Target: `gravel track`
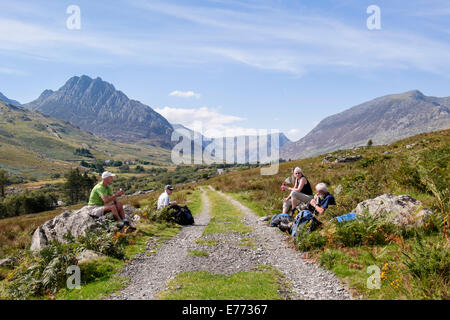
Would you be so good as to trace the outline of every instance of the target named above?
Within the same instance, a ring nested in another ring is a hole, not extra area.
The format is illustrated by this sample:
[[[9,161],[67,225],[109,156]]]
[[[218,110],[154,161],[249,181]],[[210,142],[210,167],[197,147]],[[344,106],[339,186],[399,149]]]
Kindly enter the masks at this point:
[[[156,254],[149,255],[145,253],[140,254],[122,270],[121,275],[131,279],[128,287],[121,291],[107,298],[117,300],[157,299],[157,293],[167,288],[168,281],[174,278],[179,272],[202,271],[208,271],[214,274],[228,274],[245,271],[250,271],[259,265],[271,265],[284,274],[284,280],[290,284],[289,289],[280,293],[284,299],[352,299],[339,280],[334,274],[315,265],[306,263],[301,257],[301,253],[288,246],[287,242],[288,236],[275,228],[268,228],[251,210],[232,198],[218,191],[217,192],[228,200],[242,212],[244,223],[252,227],[253,231],[247,234],[233,233],[214,234],[202,236],[203,231],[210,220],[210,202],[202,188],[203,211],[195,218],[195,225],[183,227],[178,234],[166,242],[158,249]],[[189,250],[200,250],[208,253],[208,257],[188,255]],[[197,239],[209,240],[215,242],[210,245],[195,243]],[[147,252],[153,249],[154,243],[149,242]]]

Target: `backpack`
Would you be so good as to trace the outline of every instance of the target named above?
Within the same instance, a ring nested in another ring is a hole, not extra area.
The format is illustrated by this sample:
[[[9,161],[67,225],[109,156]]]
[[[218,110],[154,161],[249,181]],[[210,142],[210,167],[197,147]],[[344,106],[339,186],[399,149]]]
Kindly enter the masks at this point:
[[[322,223],[318,220],[315,217],[311,211],[307,210],[302,210],[304,211],[299,212],[296,217],[295,222],[292,228],[291,237],[296,238],[298,233],[298,230],[304,226],[310,221],[311,221],[311,223],[308,228],[309,233],[317,229]]]
[[[271,227],[279,227],[281,223],[288,224],[288,223],[293,221],[294,220],[289,214],[285,213],[281,213],[281,214],[274,215],[271,219],[269,225]]]
[[[190,225],[194,224],[194,217],[193,217],[191,212],[187,206],[177,206],[179,205],[171,207],[176,210],[175,211],[172,215],[173,219],[177,224],[184,225]]]

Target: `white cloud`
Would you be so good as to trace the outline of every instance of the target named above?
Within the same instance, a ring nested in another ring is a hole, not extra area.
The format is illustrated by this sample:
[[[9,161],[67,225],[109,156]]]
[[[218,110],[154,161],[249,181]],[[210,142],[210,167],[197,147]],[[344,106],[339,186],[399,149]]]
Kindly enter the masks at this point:
[[[27,75],[27,73],[23,71],[9,68],[0,67],[0,74],[15,75]]]
[[[172,92],[168,95],[183,98],[190,98],[194,97],[197,99],[198,99],[202,96],[201,95],[192,91],[182,91],[176,90]]]
[[[181,124],[190,129],[201,133],[205,136],[210,138],[228,136],[255,135],[257,134],[258,130],[237,125],[236,123],[247,120],[244,118],[232,115],[223,114],[216,110],[205,106],[198,108],[191,109],[175,108],[166,106],[163,108],[155,108],[154,110],[166,118],[170,123],[177,124]]]

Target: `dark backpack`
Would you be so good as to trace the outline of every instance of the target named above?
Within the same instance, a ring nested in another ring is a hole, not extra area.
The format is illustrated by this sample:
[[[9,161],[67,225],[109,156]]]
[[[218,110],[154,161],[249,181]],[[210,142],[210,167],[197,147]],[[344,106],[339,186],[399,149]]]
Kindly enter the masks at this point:
[[[171,207],[176,210],[173,214],[173,218],[176,223],[182,225],[190,225],[194,224],[194,217],[193,217],[191,212],[187,206],[177,206],[179,205]]]

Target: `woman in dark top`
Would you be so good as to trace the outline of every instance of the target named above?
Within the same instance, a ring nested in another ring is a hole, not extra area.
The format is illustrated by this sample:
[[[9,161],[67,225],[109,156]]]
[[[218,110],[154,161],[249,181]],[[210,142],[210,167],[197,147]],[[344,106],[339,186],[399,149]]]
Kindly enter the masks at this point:
[[[284,191],[290,191],[290,195],[283,201],[283,213],[287,213],[291,210],[295,209],[300,203],[308,204],[313,198],[313,194],[311,186],[308,180],[303,174],[302,170],[298,166],[294,170],[294,174],[295,180],[293,188],[288,187],[283,184],[281,188]]]

